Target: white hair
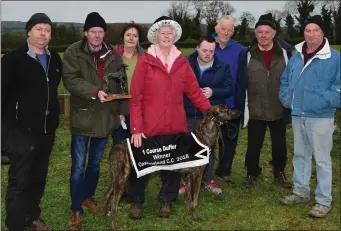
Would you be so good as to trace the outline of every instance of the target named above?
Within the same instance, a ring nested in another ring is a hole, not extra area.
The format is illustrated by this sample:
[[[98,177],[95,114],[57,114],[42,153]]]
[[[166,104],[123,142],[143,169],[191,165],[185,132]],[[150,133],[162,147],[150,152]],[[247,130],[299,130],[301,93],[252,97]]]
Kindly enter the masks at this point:
[[[220,27],[220,24],[221,20],[227,20],[232,22],[233,28],[234,30],[234,18],[230,15],[225,15],[221,16],[217,21],[217,23]]]

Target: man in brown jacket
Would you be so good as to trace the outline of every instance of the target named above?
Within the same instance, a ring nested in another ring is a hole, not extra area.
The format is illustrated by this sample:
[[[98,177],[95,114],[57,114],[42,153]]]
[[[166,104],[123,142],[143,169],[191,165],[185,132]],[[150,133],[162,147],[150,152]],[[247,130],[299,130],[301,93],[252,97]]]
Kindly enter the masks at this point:
[[[126,83],[126,78],[125,73],[120,56],[117,51],[103,40],[106,29],[106,22],[96,11],[87,15],[84,27],[85,36],[83,40],[72,44],[65,52],[63,58],[63,82],[65,87],[70,93],[70,103],[71,111],[70,115],[71,143],[71,151],[72,163],[70,180],[72,205],[71,203],[72,216],[69,223],[68,230],[80,230],[84,211],[82,209],[87,209],[94,213],[98,213],[100,208],[94,198],[94,196],[99,177],[100,161],[103,155],[107,142],[107,137],[113,133],[120,125],[120,118],[128,114],[128,101],[124,100],[119,100],[107,101],[108,93],[120,93],[120,83],[110,77],[114,75],[121,74]],[[85,170],[86,157],[88,148],[89,152],[88,164]]]
[[[272,160],[275,180],[284,188],[292,187],[284,173],[287,159],[286,140],[286,125],[285,118],[288,114],[286,110],[281,104],[278,97],[280,85],[280,78],[286,66],[293,48],[283,41],[275,37],[276,33],[276,28],[273,22],[271,13],[261,16],[259,20],[256,24],[255,33],[256,37],[248,49],[240,55],[239,62],[237,85],[236,90],[236,99],[238,109],[244,112],[243,117],[244,117],[243,128],[248,124],[248,144],[245,163],[247,170],[247,176],[244,183],[248,186],[253,186],[256,182],[257,177],[261,172],[259,165],[260,153],[263,143],[267,127],[269,126],[271,136],[272,148]]]

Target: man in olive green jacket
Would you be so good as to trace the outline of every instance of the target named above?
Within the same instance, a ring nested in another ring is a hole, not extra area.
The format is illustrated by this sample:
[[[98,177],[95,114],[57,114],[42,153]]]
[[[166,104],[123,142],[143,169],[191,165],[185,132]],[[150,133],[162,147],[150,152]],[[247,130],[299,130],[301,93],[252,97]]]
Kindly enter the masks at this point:
[[[83,217],[83,209],[87,209],[95,213],[99,212],[100,208],[94,198],[95,191],[99,176],[100,162],[104,152],[107,142],[107,137],[113,133],[120,125],[120,118],[128,114],[128,100],[119,100],[107,101],[108,93],[116,94],[120,93],[121,85],[113,76],[121,76],[121,78],[126,84],[126,75],[122,60],[117,51],[103,40],[106,29],[106,22],[98,13],[94,12],[88,15],[85,22],[84,27],[85,36],[83,40],[72,44],[65,52],[63,58],[63,82],[65,87],[70,93],[70,103],[71,111],[70,115],[71,145],[71,152],[72,162],[70,182],[71,190],[71,198],[72,202],[71,207],[72,213],[68,228],[68,230],[80,230]],[[85,171],[85,164],[88,148],[89,152],[88,164]]]
[[[248,143],[245,161],[247,172],[247,176],[244,182],[247,186],[252,187],[256,182],[257,178],[261,173],[262,168],[259,166],[260,160],[260,154],[267,128],[269,127],[272,145],[272,159],[271,163],[273,166],[274,180],[284,188],[291,188],[291,184],[284,173],[287,160],[286,137],[286,118],[289,113],[281,104],[278,97],[280,85],[280,79],[290,57],[292,49],[280,39],[275,38],[276,32],[276,27],[272,18],[272,14],[270,14],[261,15],[255,27],[255,33],[256,37],[249,47],[243,52],[239,58],[238,77],[236,85],[236,100],[237,108],[243,112],[243,127],[248,126]]]

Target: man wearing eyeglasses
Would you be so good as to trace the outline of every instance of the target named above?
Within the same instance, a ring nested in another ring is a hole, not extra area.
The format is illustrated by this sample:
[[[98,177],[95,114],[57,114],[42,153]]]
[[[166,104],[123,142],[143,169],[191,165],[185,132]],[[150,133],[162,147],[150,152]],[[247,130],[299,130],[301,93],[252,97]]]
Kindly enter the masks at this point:
[[[215,54],[215,50],[216,46],[215,39],[210,36],[203,36],[199,41],[195,52],[187,57],[192,68],[197,78],[197,80],[204,96],[209,99],[211,105],[216,105],[225,104],[225,99],[232,94],[232,83],[230,69],[228,65],[219,60]],[[185,95],[184,97],[184,103],[187,120],[187,125],[188,131],[194,131],[197,124],[203,117],[203,114],[198,110],[195,107]],[[222,190],[218,186],[215,181],[213,176],[214,170],[214,154],[210,155],[210,159],[203,178],[205,188],[215,194],[221,194]],[[180,194],[186,191],[186,185],[180,184],[179,193]],[[226,136],[223,140],[227,140]]]
[[[107,100],[108,92],[105,91],[108,89],[113,93],[120,93],[120,82],[112,81],[103,81],[110,76],[122,71],[122,60],[119,54],[113,47],[106,43],[104,39],[106,28],[106,21],[96,12],[91,12],[87,17],[84,26],[84,39],[73,44],[65,51],[63,58],[64,65],[62,78],[65,87],[70,93],[70,107],[71,153],[72,161],[70,181],[72,215],[69,223],[68,230],[80,230],[84,212],[83,209],[89,210],[90,212],[97,213],[101,210],[94,197],[96,188],[98,182],[100,169],[100,162],[107,144],[107,137],[113,133],[120,125],[120,115],[128,115],[128,101],[115,100],[111,101]],[[85,166],[88,148],[89,150],[87,168]]]
[[[237,109],[235,101],[236,93],[236,83],[238,67],[238,60],[239,56],[245,49],[241,44],[235,41],[231,38],[234,33],[234,21],[233,17],[228,15],[224,15],[219,19],[215,28],[216,33],[214,33],[212,37],[216,39],[216,44],[215,53],[217,58],[229,66],[231,74],[232,86],[232,92],[230,96],[225,99],[225,105],[232,109]],[[240,123],[240,118],[233,120],[229,121],[232,125],[228,126],[226,125],[222,125],[221,128],[225,138],[224,143],[219,141],[219,161],[218,166],[215,172],[216,175],[229,185],[234,183],[231,177],[232,165],[233,160],[235,153],[237,145],[238,135]]]
[[[252,187],[255,183],[262,170],[259,166],[260,152],[262,148],[267,127],[269,127],[272,145],[272,155],[274,166],[274,179],[284,188],[292,188],[284,172],[286,165],[287,158],[286,139],[286,125],[284,118],[287,109],[282,106],[278,98],[280,83],[280,78],[284,70],[291,55],[292,48],[282,41],[275,38],[276,34],[276,28],[272,18],[272,14],[270,13],[265,15],[261,15],[255,27],[255,33],[256,37],[246,51],[241,54],[239,64],[239,68],[236,92],[238,109],[244,112],[243,128],[248,124],[248,143],[245,164],[247,168],[247,176],[244,182],[248,187]]]

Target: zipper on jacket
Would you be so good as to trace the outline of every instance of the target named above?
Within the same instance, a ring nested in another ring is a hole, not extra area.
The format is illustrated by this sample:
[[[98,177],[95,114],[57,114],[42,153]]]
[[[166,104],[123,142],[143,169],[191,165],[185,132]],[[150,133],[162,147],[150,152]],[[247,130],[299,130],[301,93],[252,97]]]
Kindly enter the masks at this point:
[[[52,59],[52,55],[49,59],[49,60],[45,74],[46,74],[47,86],[47,104],[45,114],[45,119],[44,128],[46,134],[47,132],[46,126],[47,120],[47,116],[49,113],[48,109],[49,103],[49,82],[48,73],[51,57]]]
[[[16,102],[16,119],[18,122],[18,102]]]
[[[301,76],[303,72],[307,67],[313,60],[314,59],[316,58],[316,53],[315,56],[314,56],[309,60],[308,61],[306,64],[307,65],[304,65],[302,70],[298,78],[297,77],[297,82]],[[292,110],[294,109],[293,106],[294,98],[295,88],[293,88],[293,95],[291,105]],[[302,61],[304,62],[304,56]],[[300,55],[301,57],[302,59],[302,55]]]
[[[52,56],[52,54],[49,58],[49,60],[46,71],[45,70],[43,66],[40,61],[36,58],[36,59],[42,67],[45,73],[46,78],[47,82],[47,103],[45,112],[44,129],[45,133],[47,133],[46,125],[47,121],[47,115],[49,114],[48,110],[49,100],[49,85],[48,72],[50,63]]]

